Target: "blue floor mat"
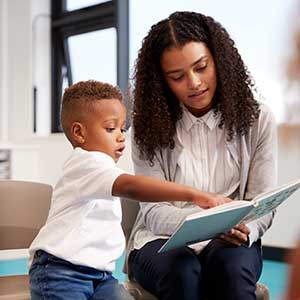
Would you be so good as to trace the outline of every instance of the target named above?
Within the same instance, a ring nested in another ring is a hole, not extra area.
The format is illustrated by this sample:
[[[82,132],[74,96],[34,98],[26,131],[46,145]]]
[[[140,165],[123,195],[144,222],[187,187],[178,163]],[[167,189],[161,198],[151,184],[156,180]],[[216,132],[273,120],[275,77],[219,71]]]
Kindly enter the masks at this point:
[[[287,264],[285,263],[267,260],[264,260],[263,265],[263,269],[262,274],[259,281],[269,287],[270,293],[270,299],[274,300],[278,300],[282,299],[286,289],[287,279],[288,281],[289,268]],[[8,260],[4,261],[0,261],[0,276],[22,274],[28,274],[28,267],[27,265],[28,261],[25,257],[24,259]],[[123,281],[126,279],[126,275],[122,271],[125,254],[123,254],[118,260],[116,264],[116,268],[113,274],[119,281]]]

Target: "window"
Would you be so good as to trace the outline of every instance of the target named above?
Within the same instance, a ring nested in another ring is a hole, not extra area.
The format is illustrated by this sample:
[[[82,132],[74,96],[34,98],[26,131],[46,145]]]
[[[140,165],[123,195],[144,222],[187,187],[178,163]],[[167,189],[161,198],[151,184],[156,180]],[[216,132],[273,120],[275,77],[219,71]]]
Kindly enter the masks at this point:
[[[66,10],[69,11],[80,9],[85,7],[92,6],[96,4],[99,4],[104,2],[108,2],[110,0],[67,0],[66,5]]]
[[[95,31],[78,35],[68,38],[68,45],[70,52],[70,64],[72,67],[72,78],[74,82],[78,82],[80,80],[96,79],[101,81],[105,81],[115,85],[117,84],[116,61],[116,32],[115,27],[103,30]]]
[[[86,1],[72,0],[52,0],[52,18],[51,22],[52,30],[52,117],[51,128],[52,132],[61,132],[59,117],[60,113],[61,98],[64,88],[78,81],[92,79],[108,82],[112,84],[118,84],[124,93],[127,87],[129,68],[129,41],[128,0],[99,1],[93,0]]]

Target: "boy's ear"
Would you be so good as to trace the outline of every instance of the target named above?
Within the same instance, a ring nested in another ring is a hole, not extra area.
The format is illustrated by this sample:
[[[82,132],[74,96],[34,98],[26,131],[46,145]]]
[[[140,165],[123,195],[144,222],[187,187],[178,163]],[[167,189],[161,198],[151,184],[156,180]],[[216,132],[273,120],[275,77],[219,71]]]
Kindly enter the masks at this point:
[[[85,141],[84,127],[83,126],[80,122],[74,122],[71,126],[71,135],[74,141],[75,141],[79,144],[83,144]]]

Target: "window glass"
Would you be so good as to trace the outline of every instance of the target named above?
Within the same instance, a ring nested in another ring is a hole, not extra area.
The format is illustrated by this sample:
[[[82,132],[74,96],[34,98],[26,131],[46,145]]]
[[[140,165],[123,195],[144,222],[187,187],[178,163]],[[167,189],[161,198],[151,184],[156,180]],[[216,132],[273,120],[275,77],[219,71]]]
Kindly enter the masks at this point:
[[[116,50],[117,52],[116,43],[116,28],[110,28],[103,30],[95,31],[78,35],[72,36],[68,38],[73,83],[83,80],[87,80],[92,79],[107,82],[116,85],[117,83],[117,59]]]
[[[86,7],[87,7],[98,4],[106,2],[110,2],[107,0],[67,0],[67,11],[70,11],[80,9]]]

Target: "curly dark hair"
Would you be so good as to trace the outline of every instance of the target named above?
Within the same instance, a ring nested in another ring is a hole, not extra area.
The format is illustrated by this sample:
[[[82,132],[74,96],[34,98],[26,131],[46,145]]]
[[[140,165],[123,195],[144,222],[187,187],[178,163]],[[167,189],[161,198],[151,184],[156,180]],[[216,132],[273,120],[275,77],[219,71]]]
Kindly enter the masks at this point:
[[[60,118],[62,127],[65,134],[70,142],[74,147],[74,143],[71,138],[70,131],[70,127],[72,122],[80,120],[87,116],[91,108],[91,104],[97,101],[104,99],[117,99],[123,102],[123,96],[119,88],[110,84],[92,80],[87,81],[81,81],[65,89],[64,94],[62,100],[61,113]]]
[[[133,108],[133,116],[134,138],[141,156],[152,163],[156,150],[167,148],[174,148],[174,136],[176,128],[176,123],[182,116],[182,110],[179,102],[168,86],[164,78],[160,63],[161,56],[165,50],[175,47],[181,47],[190,42],[204,42],[209,49],[215,62],[217,75],[217,86],[213,101],[215,113],[220,112],[221,116],[219,125],[220,129],[225,126],[228,141],[232,139],[235,134],[244,135],[248,133],[250,127],[259,116],[259,104],[254,97],[253,92],[255,88],[254,82],[243,61],[233,41],[225,29],[211,17],[196,12],[175,12],[165,19],[152,26],[148,34],[144,39],[135,65],[133,95],[134,99]]]

